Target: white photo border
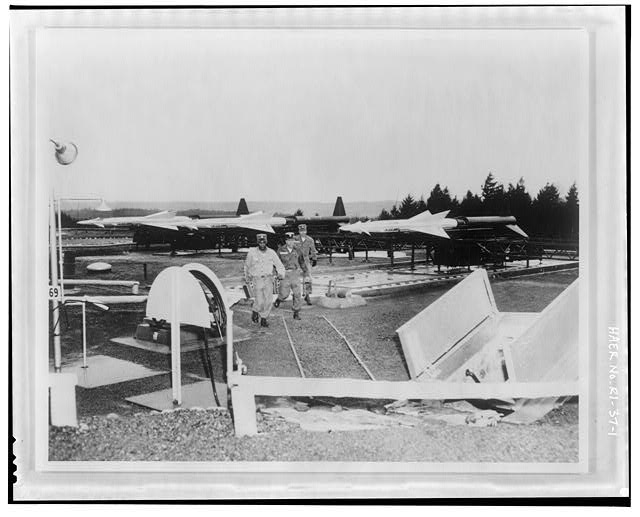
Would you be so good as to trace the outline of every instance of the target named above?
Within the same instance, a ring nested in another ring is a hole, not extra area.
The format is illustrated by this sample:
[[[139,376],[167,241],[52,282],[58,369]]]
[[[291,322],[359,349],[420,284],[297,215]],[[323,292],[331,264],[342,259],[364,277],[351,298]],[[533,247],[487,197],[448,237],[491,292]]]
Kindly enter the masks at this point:
[[[314,497],[613,497],[627,486],[627,425],[618,425],[619,435],[607,436],[609,365],[606,346],[609,327],[619,327],[623,342],[627,343],[626,114],[625,8],[621,6],[529,7],[330,8],[298,9],[190,9],[15,11],[11,12],[11,107],[12,319],[13,427],[18,481],[14,488],[15,499],[152,499]],[[155,462],[50,462],[47,458],[47,360],[40,343],[48,343],[47,300],[42,294],[48,284],[47,234],[49,177],[38,173],[36,158],[35,59],[38,33],[62,27],[92,29],[123,27],[192,28],[213,30],[223,28],[371,28],[440,30],[479,29],[529,30],[546,29],[585,31],[589,47],[589,96],[588,166],[580,178],[581,197],[580,268],[580,343],[588,343],[588,354],[580,354],[580,452],[577,464],[432,463],[240,462],[209,463]],[[626,392],[626,357],[621,357],[620,390]]]

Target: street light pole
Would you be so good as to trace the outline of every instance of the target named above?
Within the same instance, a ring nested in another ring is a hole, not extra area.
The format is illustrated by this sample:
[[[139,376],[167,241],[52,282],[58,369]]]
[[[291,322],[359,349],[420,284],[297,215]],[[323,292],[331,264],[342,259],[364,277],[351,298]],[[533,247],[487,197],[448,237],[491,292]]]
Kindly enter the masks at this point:
[[[51,286],[54,290],[51,297],[52,305],[53,341],[54,349],[54,371],[57,373],[61,372],[61,340],[60,336],[61,314],[61,287],[59,284],[56,242],[56,217],[54,204],[55,200],[53,182],[52,180],[49,203],[50,256],[51,278]],[[51,139],[49,140],[55,145],[55,157],[59,164],[63,165],[67,165],[73,162],[77,156],[78,150],[75,144],[71,143],[60,143]],[[60,264],[60,273],[62,273],[62,264]]]
[[[49,223],[50,257],[51,279],[51,287],[55,289],[58,288],[58,266],[56,258],[56,230],[54,200],[53,189],[52,187],[49,200]],[[61,371],[61,351],[60,328],[60,312],[61,306],[58,294],[55,290],[51,298],[52,304],[52,318],[54,354],[54,371],[57,373]]]

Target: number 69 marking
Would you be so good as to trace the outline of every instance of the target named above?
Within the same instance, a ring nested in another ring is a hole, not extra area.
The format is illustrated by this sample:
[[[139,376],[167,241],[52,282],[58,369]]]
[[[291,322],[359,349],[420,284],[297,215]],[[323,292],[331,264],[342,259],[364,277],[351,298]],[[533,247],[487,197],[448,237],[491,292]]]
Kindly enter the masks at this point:
[[[49,300],[56,299],[60,298],[60,291],[59,287],[49,286]]]

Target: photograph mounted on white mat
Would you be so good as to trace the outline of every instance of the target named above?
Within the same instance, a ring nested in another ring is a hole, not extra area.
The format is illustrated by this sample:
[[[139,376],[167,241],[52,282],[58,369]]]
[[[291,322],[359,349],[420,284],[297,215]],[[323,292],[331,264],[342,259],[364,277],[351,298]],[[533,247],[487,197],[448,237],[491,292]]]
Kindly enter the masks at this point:
[[[33,409],[34,421],[20,419],[20,433],[34,432],[16,454],[54,471],[93,469],[209,470],[213,472],[319,472],[452,472],[511,477],[518,493],[526,493],[525,473],[565,474],[557,486],[564,495],[596,482],[586,474],[604,424],[621,434],[607,444],[614,457],[626,438],[625,398],[615,405],[618,424],[602,420],[604,374],[594,364],[594,343],[604,327],[625,328],[622,225],[603,223],[588,213],[591,206],[623,206],[624,170],[607,169],[608,190],[594,188],[604,175],[600,157],[607,154],[625,163],[595,128],[612,123],[607,134],[624,135],[602,112],[619,114],[623,90],[624,8],[515,8],[470,8],[114,10],[12,11],[12,172],[16,187],[12,212],[18,238],[11,249],[22,294],[48,290],[49,296],[14,303],[14,394]],[[612,241],[606,257],[592,245]],[[607,20],[611,31],[604,36],[596,20]],[[598,279],[604,266],[610,274],[607,287]],[[604,74],[602,54],[613,72]],[[622,373],[614,388],[624,391]]]

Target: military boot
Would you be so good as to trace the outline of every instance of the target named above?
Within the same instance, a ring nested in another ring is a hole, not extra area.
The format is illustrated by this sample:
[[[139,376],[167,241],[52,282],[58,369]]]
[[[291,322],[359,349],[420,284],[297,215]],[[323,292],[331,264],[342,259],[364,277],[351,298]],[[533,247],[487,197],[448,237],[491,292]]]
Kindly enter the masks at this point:
[[[268,321],[265,318],[261,318],[260,323],[261,327],[269,327]]]
[[[278,297],[274,302],[273,304],[275,308],[278,308],[280,305],[281,301]]]
[[[252,311],[252,321],[256,323],[259,321],[259,313],[255,311]]]
[[[312,303],[311,303],[309,294],[306,294],[304,298],[307,305],[312,305]]]
[[[299,312],[298,310],[294,310],[293,315],[293,319],[297,319],[298,321],[300,318]]]

